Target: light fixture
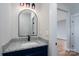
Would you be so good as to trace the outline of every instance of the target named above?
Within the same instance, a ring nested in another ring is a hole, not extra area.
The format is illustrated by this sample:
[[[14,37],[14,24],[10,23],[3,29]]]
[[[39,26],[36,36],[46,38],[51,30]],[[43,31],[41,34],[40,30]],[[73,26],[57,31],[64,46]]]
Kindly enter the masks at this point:
[[[30,3],[20,3],[20,6],[25,6],[30,8]],[[35,9],[35,3],[32,3],[31,5],[32,9]]]
[[[30,7],[30,3],[26,3],[26,7]]]
[[[35,9],[35,3],[32,3],[32,8]]]
[[[24,6],[24,3],[20,3],[20,6]]]

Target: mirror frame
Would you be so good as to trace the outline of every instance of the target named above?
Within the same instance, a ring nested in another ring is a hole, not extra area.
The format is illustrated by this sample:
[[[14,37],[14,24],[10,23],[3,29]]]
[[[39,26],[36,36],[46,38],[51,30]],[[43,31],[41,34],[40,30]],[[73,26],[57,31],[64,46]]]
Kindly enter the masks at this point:
[[[19,20],[20,18],[20,14],[24,11],[29,10],[33,12],[37,18],[37,26],[36,27],[37,31],[36,35],[29,35],[31,36],[38,36],[38,18],[37,14],[34,10],[30,9],[24,9],[20,11],[18,15],[18,37],[27,37],[28,35],[26,36],[20,35],[19,31],[20,33],[20,24],[19,26],[20,22]]]

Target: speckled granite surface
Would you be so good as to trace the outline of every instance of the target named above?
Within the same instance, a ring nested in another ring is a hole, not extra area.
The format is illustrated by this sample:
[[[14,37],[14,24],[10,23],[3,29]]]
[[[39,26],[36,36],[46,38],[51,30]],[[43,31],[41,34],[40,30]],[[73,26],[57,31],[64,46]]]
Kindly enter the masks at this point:
[[[36,37],[32,37],[30,42],[27,41],[27,38],[15,38],[11,40],[5,45],[1,48],[3,48],[3,53],[14,51],[26,49],[37,47],[41,46],[48,45],[48,41],[39,37],[34,38]]]

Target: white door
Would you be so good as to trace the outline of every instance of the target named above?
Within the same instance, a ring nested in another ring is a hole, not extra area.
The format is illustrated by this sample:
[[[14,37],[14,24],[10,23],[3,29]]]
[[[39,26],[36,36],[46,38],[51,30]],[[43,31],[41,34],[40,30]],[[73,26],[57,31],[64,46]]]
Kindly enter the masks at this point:
[[[72,30],[71,34],[72,46],[73,50],[77,52],[79,52],[79,15],[73,15],[71,21],[72,22],[71,25],[72,28],[70,29]]]

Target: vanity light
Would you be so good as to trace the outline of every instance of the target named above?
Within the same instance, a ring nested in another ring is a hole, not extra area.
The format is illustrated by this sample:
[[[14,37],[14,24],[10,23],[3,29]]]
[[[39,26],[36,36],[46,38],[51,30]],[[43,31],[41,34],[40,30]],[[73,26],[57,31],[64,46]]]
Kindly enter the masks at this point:
[[[24,3],[20,3],[20,6],[24,6]]]
[[[30,3],[26,3],[26,7],[30,7]]]
[[[35,3],[32,3],[32,8],[35,9]]]
[[[20,3],[20,6],[25,6],[30,8],[30,3]],[[32,9],[35,9],[35,3],[32,3],[31,5]]]

